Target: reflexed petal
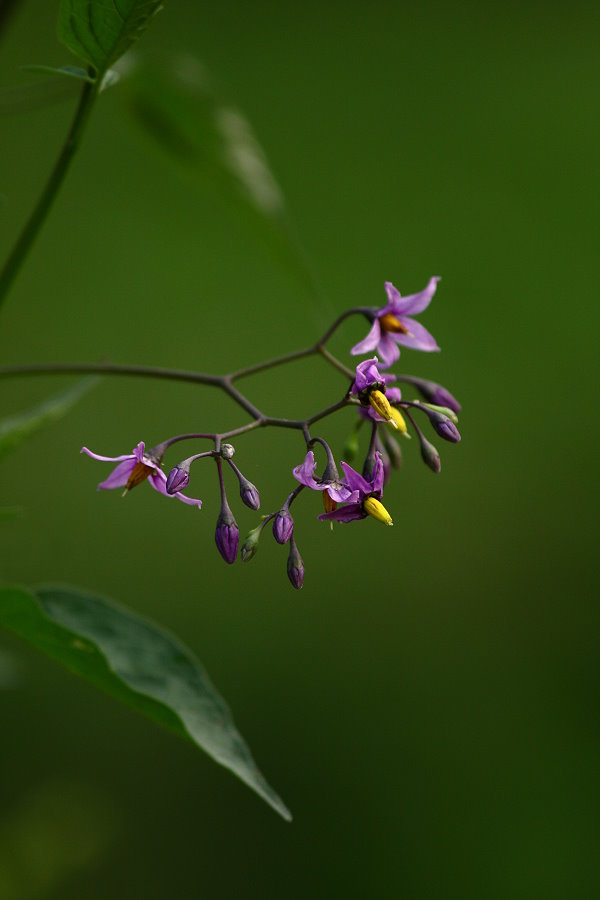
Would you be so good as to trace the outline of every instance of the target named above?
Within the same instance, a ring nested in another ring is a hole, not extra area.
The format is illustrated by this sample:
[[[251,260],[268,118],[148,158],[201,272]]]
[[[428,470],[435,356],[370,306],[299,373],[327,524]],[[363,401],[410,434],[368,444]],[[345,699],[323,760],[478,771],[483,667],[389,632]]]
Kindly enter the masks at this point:
[[[114,489],[124,487],[127,483],[131,473],[138,463],[137,460],[130,455],[126,460],[120,463],[113,471],[106,480],[98,484],[98,490],[103,489]]]
[[[374,321],[372,326],[366,337],[352,348],[350,352],[353,355],[358,355],[370,352],[375,349],[380,339],[381,333],[380,325],[377,317]]]
[[[380,316],[389,312],[393,314],[397,311],[398,305],[403,301],[400,293],[391,282],[385,282],[384,285],[386,293],[388,297],[388,305],[378,312]]]
[[[383,366],[388,367],[394,364],[398,359],[400,355],[400,352],[395,342],[396,338],[396,334],[384,333],[381,338],[377,346],[377,351],[382,359]]]
[[[382,496],[384,483],[384,468],[381,454],[378,450],[376,454],[376,460],[370,487],[370,492],[375,493],[380,497]]]
[[[396,387],[393,387],[386,390],[386,397],[390,403],[395,403],[400,401],[402,397],[402,393],[400,388]]]
[[[324,490],[326,486],[317,483],[314,477],[314,472],[316,468],[316,462],[313,451],[309,449],[302,464],[293,469],[293,475],[302,484],[315,490]]]
[[[352,388],[352,393],[356,394],[361,392],[373,384],[393,380],[395,376],[384,376],[377,369],[378,357],[373,357],[360,363],[356,366],[355,379]]]
[[[341,461],[341,466],[346,477],[345,482],[349,489],[353,491],[358,491],[361,496],[370,493],[372,489],[370,483],[365,480],[364,477],[357,472],[348,464],[344,461]]]
[[[332,483],[326,487],[330,498],[338,503],[350,501],[359,501],[359,491],[352,491],[344,485],[339,484],[337,485]]]
[[[119,462],[125,460],[131,459],[135,459],[134,455],[130,453],[131,454],[122,455],[114,457],[109,457],[96,454],[91,451],[86,447],[82,447],[80,453],[86,453],[89,457],[99,461],[114,462]]]
[[[138,461],[138,462],[142,462],[148,465],[153,465],[154,469],[156,467],[146,459],[144,457],[145,444],[142,440],[133,450],[132,452],[134,456]]]
[[[403,316],[402,321],[410,331],[412,336],[396,333],[393,334],[393,340],[397,343],[410,348],[425,351],[439,351],[439,348],[433,336],[417,321],[409,317]]]
[[[436,291],[437,282],[441,279],[438,277],[432,277],[429,281],[425,289],[418,293],[401,297],[398,294],[398,299],[394,304],[396,315],[400,316],[407,315],[415,315],[424,311],[430,303]]]
[[[173,494],[168,494],[166,490],[166,476],[162,470],[156,469],[153,473],[149,475],[148,479],[153,488],[164,496],[169,498],[174,497],[187,504],[201,508],[202,504],[201,500],[188,497],[180,492]]]
[[[362,508],[362,504],[358,503],[350,503],[329,513],[325,513],[318,516],[318,520],[335,521],[345,523],[365,518],[366,514]]]

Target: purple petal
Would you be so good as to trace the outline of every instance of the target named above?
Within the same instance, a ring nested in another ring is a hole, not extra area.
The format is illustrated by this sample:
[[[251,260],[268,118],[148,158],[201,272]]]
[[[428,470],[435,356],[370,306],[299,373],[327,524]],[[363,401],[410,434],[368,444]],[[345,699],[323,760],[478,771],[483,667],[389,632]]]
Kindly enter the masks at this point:
[[[318,520],[334,521],[346,523],[367,517],[360,503],[350,503],[331,512],[319,515]]]
[[[399,333],[393,333],[393,340],[397,343],[410,348],[425,351],[440,351],[434,337],[416,320],[406,316],[402,316],[401,320],[411,333],[411,335],[407,335]]]
[[[401,297],[397,291],[398,297],[393,303],[394,308],[393,313],[398,316],[407,315],[415,315],[425,310],[430,303],[436,291],[437,283],[440,279],[439,277],[432,277],[429,281],[425,289],[418,293]],[[391,297],[388,290],[388,296],[391,302]]]
[[[118,462],[130,459],[135,459],[135,457],[132,453],[124,455],[113,457],[109,457],[96,454],[91,451],[86,447],[82,447],[80,453],[85,453],[90,457],[94,459],[99,461],[114,462]]]
[[[378,450],[376,453],[376,460],[370,487],[368,493],[377,493],[380,499],[383,493],[384,479],[384,467],[381,454]]]
[[[103,489],[114,489],[124,487],[127,483],[132,471],[138,464],[136,459],[129,456],[126,460],[120,463],[104,481],[98,484],[98,490]]]
[[[313,451],[309,449],[302,464],[293,469],[293,475],[299,482],[306,486],[315,490],[323,490],[325,486],[318,484],[314,477],[314,472],[316,468],[316,462]]]
[[[370,493],[372,489],[370,484],[357,472],[348,464],[342,460],[341,465],[346,477],[346,483],[349,489],[353,491],[358,491],[361,496]]]
[[[384,367],[388,368],[396,362],[400,356],[400,352],[394,341],[389,333],[383,333],[377,347],[377,351],[381,357],[382,361]]]
[[[395,403],[400,401],[402,397],[402,393],[400,388],[396,387],[386,389],[386,397],[390,403]]]
[[[334,501],[339,503],[349,501],[358,501],[359,497],[359,491],[352,491],[343,485],[333,483],[327,486],[327,490],[329,495]]]
[[[145,442],[141,441],[133,450],[132,452],[134,456],[138,461],[146,464],[151,465],[148,461],[144,459]],[[156,468],[155,466],[152,467]]]
[[[353,355],[357,355],[370,352],[375,349],[380,339],[381,333],[380,325],[377,317],[374,321],[372,326],[366,337],[352,348],[350,352]]]
[[[163,471],[159,469],[155,469],[155,471],[149,475],[148,479],[153,488],[166,497],[175,497],[186,504],[195,506],[201,508],[202,504],[201,500],[188,497],[181,492],[177,492],[174,494],[167,494],[166,485],[167,478]],[[149,464],[146,460],[144,464]]]

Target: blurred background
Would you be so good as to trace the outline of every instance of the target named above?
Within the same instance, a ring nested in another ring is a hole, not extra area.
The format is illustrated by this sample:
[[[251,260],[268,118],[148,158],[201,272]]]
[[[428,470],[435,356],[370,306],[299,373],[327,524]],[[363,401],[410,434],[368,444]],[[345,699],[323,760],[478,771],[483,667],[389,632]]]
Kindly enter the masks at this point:
[[[223,768],[12,639],[0,635],[0,896],[5,900],[366,897],[598,897],[599,669],[597,538],[597,309],[595,277],[598,215],[598,4],[589,3],[280,3],[225,0],[218,4],[168,3],[139,44],[140,53],[196,55],[224,98],[247,116],[262,143],[321,291],[311,293],[217,190],[204,190],[138,127],[123,83],[103,94],[63,191],[3,311],[0,332],[1,362],[109,360],[222,372],[309,344],[348,305],[383,305],[385,279],[405,293],[419,291],[433,274],[444,277],[423,322],[437,338],[442,354],[402,353],[401,369],[445,384],[462,402],[461,445],[442,444],[442,473],[436,477],[421,463],[415,439],[385,494],[394,529],[369,521],[333,530],[318,521],[319,497],[302,497],[296,508],[296,537],[306,565],[305,589],[294,593],[285,575],[286,552],[265,533],[257,559],[227,568],[212,543],[218,504],[214,466],[197,466],[188,492],[205,499],[201,514],[141,489],[127,498],[94,489],[109,469],[78,455],[82,443],[108,456],[185,431],[237,427],[244,413],[205,387],[106,378],[68,417],[21,447],[0,469],[2,505],[24,505],[20,521],[0,524],[2,578],[9,582],[71,582],[114,598],[170,628],[194,650],[229,703],[259,765],[295,815],[289,826]],[[0,117],[0,248],[4,258],[47,177],[74,111],[74,91],[59,102],[19,103]],[[19,65],[74,63],[55,35],[58,2],[22,0],[1,36],[0,85],[33,84]],[[346,382],[316,360],[247,381],[254,402],[276,415],[303,416],[337,399]],[[298,434],[269,430],[238,440],[236,462],[260,488],[263,510],[276,508],[293,485],[290,470],[304,455]],[[70,378],[0,381],[1,416],[14,414],[73,382]],[[324,423],[322,433],[340,451],[351,422],[350,410]],[[350,322],[332,346],[341,354],[365,333],[361,322]],[[258,517],[235,504],[243,533]]]

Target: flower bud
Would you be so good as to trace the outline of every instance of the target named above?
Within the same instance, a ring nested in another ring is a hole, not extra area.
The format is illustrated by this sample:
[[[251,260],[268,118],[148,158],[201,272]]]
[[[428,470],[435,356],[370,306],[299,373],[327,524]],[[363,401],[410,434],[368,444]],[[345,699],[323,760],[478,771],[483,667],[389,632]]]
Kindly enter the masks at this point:
[[[384,433],[383,438],[383,443],[387,452],[393,469],[400,469],[402,465],[402,451],[396,439],[390,435]]]
[[[425,404],[422,404],[418,407],[423,410],[428,416],[437,434],[445,440],[456,443],[461,440],[461,436],[452,418],[436,410]]]
[[[428,403],[421,403],[420,405],[429,409],[440,413],[450,418],[454,423],[454,424],[458,424],[458,417],[454,411],[448,407],[444,406],[440,406]]]
[[[420,435],[421,453],[423,460],[434,473],[439,473],[441,469],[441,462],[439,454],[435,446],[428,441],[423,435]]]
[[[256,554],[263,526],[261,525],[249,532],[240,549],[240,553],[242,562],[246,562],[252,559]]]
[[[259,493],[255,485],[246,479],[240,479],[240,496],[244,504],[252,510],[258,510],[260,506],[260,500]]]
[[[221,444],[220,453],[221,457],[226,460],[230,459],[234,456],[235,452],[235,448],[229,443]]]
[[[217,523],[215,534],[215,541],[218,549],[222,557],[228,564],[232,564],[235,560],[237,554],[239,539],[239,529],[235,520],[228,506],[225,501],[221,510]]]
[[[184,465],[180,464],[172,469],[168,475],[166,483],[166,490],[168,494],[172,495],[182,490],[186,487],[190,480],[189,471],[189,465]]]
[[[297,549],[295,541],[291,537],[290,544],[290,550],[287,562],[287,571],[288,577],[293,587],[298,590],[302,588],[304,577],[304,563]]]
[[[447,389],[435,382],[417,378],[411,376],[410,381],[421,393],[427,401],[443,407],[447,407],[454,412],[458,414],[461,410],[461,405]]]
[[[277,542],[281,544],[287,543],[290,539],[292,535],[294,527],[294,522],[287,506],[283,506],[277,514],[273,523],[273,534]]]

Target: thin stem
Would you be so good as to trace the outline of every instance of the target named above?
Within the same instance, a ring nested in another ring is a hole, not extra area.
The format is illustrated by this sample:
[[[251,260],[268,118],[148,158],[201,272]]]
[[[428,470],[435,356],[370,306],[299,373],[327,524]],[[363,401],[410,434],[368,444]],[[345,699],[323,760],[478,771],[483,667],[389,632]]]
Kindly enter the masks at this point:
[[[223,378],[219,376],[185,370],[169,369],[151,366],[126,365],[109,363],[45,363],[29,365],[17,365],[5,367],[0,367],[0,377],[22,376],[33,375],[88,374],[119,375],[162,379],[222,386]]]
[[[235,380],[273,368],[283,364],[313,355],[318,351],[315,345],[309,347],[270,359],[238,370],[232,373],[227,376],[228,380],[232,382]]]
[[[73,157],[78,148],[100,85],[96,82],[85,82],[76,112],[63,147],[47,183],[8,258],[0,274],[0,307],[4,301],[50,210],[67,172]]]

